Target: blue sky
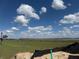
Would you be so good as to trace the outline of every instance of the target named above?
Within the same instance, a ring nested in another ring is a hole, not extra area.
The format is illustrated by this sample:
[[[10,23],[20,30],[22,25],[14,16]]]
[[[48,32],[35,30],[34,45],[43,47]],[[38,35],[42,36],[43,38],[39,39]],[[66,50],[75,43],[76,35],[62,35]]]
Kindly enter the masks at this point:
[[[2,31],[5,33],[3,34],[7,34],[10,38],[79,38],[79,0],[0,0],[0,32]]]

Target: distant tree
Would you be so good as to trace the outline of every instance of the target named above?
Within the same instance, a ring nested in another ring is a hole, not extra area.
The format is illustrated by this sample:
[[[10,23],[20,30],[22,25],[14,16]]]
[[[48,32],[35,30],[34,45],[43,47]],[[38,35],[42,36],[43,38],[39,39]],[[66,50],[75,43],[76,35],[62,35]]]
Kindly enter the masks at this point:
[[[8,36],[7,35],[3,35],[3,38],[7,38]]]

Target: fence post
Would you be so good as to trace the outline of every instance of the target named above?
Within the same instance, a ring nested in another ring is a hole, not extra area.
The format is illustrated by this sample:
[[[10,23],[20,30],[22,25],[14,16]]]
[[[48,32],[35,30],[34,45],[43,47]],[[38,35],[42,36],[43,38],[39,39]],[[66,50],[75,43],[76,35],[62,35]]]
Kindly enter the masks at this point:
[[[52,56],[53,51],[52,50],[54,49],[50,49],[50,59],[53,59],[53,54]]]

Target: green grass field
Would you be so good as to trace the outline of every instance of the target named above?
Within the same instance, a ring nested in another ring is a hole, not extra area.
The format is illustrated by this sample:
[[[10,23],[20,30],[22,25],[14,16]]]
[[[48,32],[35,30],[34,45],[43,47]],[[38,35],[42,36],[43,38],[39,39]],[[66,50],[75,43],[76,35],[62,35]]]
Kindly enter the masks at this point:
[[[3,59],[9,59],[17,53],[20,52],[28,52],[26,51],[34,52],[35,49],[44,49],[51,48],[64,46],[75,42],[79,42],[78,40],[74,41],[76,40],[62,40],[64,41],[60,40],[4,40],[3,44],[1,45],[0,43],[0,59],[2,58]]]

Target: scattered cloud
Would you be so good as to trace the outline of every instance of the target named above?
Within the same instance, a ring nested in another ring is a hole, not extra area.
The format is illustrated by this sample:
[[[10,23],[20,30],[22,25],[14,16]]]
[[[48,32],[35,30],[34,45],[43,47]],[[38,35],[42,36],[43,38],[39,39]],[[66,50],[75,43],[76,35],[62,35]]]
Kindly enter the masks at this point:
[[[78,38],[79,36],[78,37],[79,33],[78,31],[74,31],[71,29],[67,27],[65,27],[61,30],[55,32],[54,30],[53,32],[53,28],[50,26],[46,27],[42,26],[37,26],[39,27],[28,27],[28,30],[26,31],[22,31],[20,36],[24,38]]]
[[[28,22],[29,24],[30,19],[27,19],[24,15],[20,15],[16,17],[14,21],[20,23],[24,26],[27,26]]]
[[[59,31],[60,37],[63,38],[61,37],[68,38],[78,38],[79,32],[79,31],[75,31],[67,27],[64,27],[63,30]]]
[[[52,30],[52,26],[50,25],[47,27],[42,26],[32,27],[28,27],[28,30],[31,31],[39,32],[44,31],[48,31]]]
[[[21,32],[21,35],[23,35],[23,37],[26,37],[26,38],[45,38],[48,37],[49,33],[51,33],[52,30],[53,30],[53,27],[50,25],[46,27],[45,26],[37,26],[37,27],[28,27],[28,30],[27,31]],[[22,36],[21,36],[22,37]]]
[[[8,38],[20,38],[18,37],[17,37],[16,33],[17,33],[18,30],[19,32],[19,28],[15,27],[11,27],[10,29],[4,30],[0,32],[3,32],[3,34],[8,36]]]
[[[10,28],[14,31],[18,31],[19,29],[15,27]]]
[[[79,31],[75,31],[70,28],[67,27],[63,27],[61,30],[58,31],[56,31],[57,32],[53,31],[53,27],[50,25],[46,27],[45,26],[28,27],[28,29],[27,30],[21,31],[19,32],[18,38],[78,38],[79,37]],[[17,29],[16,27],[12,27],[11,29],[8,30],[7,29],[5,33],[7,34],[9,37],[14,37],[15,39],[16,35],[15,34],[17,34],[15,33],[17,30],[14,29]],[[18,29],[19,30],[19,29]]]
[[[10,30],[6,30],[7,33],[12,33],[14,31]]]
[[[67,15],[63,17],[64,18],[60,20],[60,23],[65,24],[72,24],[79,23],[79,12],[76,13]]]
[[[47,12],[47,8],[46,7],[42,7],[40,13],[40,14],[45,13]]]
[[[19,30],[18,28],[14,27],[11,28],[3,32],[9,33],[12,33]]]
[[[57,10],[66,9],[67,8],[66,4],[65,6],[63,0],[53,0],[52,4],[52,8],[56,9]]]
[[[79,28],[79,25],[72,25],[74,26],[70,26],[70,28]]]
[[[20,8],[17,8],[17,13],[20,15],[17,15],[14,21],[20,23],[24,26],[28,26],[27,25],[32,18],[40,20],[38,19],[40,19],[39,15],[38,15],[33,7],[27,4],[22,4],[18,7]]]
[[[35,12],[35,9],[31,6],[27,4],[22,4],[18,7],[20,8],[17,8],[17,13],[19,14],[23,14],[27,17],[25,18],[29,18],[32,17],[30,18],[40,19],[39,15]]]

